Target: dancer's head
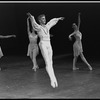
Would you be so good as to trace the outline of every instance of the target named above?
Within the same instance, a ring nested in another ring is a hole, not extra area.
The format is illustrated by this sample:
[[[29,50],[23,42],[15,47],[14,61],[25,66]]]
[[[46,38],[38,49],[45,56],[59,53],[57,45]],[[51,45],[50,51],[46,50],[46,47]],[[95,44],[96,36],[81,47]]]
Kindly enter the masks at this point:
[[[76,23],[73,23],[72,26],[73,29],[76,30],[79,28],[77,26]]]
[[[38,20],[40,24],[45,25],[46,21],[45,15],[43,14],[42,14],[38,16]]]

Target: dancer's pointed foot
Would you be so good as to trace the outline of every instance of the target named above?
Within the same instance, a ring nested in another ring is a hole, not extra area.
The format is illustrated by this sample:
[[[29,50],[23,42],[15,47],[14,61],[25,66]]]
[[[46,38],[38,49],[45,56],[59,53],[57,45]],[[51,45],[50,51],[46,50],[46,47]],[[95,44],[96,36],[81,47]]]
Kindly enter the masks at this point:
[[[92,68],[89,64],[89,69],[92,70]]]
[[[58,87],[58,83],[56,79],[51,81],[51,86],[54,88]]]
[[[73,70],[76,70],[80,68],[73,67]]]
[[[35,72],[36,70],[36,69],[40,68],[37,66],[33,66],[32,70],[33,69]]]
[[[31,68],[35,71],[36,71],[36,68],[35,67]]]

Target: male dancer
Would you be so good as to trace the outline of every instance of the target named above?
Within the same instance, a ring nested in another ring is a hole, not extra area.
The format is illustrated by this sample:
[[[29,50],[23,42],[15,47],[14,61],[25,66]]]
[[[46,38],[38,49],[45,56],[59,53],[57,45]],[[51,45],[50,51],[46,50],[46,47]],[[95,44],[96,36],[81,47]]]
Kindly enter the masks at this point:
[[[38,18],[38,20],[40,24],[36,24],[38,23],[35,21],[34,15],[33,17],[29,12],[28,14],[32,21],[32,25],[35,31],[36,30],[38,34],[38,35],[40,38],[39,46],[42,54],[45,61],[46,66],[46,70],[50,78],[51,84],[51,85],[53,88],[58,87],[58,83],[56,77],[54,73],[53,67],[53,63],[52,58],[53,54],[51,45],[50,40],[50,35],[49,31],[51,28],[52,27],[57,24],[57,23],[59,20],[63,20],[65,18],[63,17],[55,18],[51,19],[46,25],[46,19],[44,14],[40,15]]]

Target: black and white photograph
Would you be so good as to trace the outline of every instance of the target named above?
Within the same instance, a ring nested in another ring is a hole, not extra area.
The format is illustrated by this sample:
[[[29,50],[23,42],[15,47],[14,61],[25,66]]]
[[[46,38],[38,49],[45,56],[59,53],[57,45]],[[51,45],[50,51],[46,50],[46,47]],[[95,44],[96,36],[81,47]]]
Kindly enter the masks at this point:
[[[100,28],[100,2],[98,1],[39,1],[0,1],[0,99],[70,99],[95,99],[100,98],[100,39],[100,32],[99,34]]]

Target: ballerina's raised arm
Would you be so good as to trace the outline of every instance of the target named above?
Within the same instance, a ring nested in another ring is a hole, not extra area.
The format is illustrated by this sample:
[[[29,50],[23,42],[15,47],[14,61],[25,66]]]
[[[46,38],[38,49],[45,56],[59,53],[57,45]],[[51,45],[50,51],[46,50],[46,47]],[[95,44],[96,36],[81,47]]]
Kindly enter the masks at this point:
[[[81,23],[80,17],[80,13],[78,13],[78,31],[80,27],[80,21]]]
[[[32,23],[32,26],[36,32],[38,30],[40,25],[36,22],[34,16],[29,13],[26,14],[29,16],[29,17]]]

